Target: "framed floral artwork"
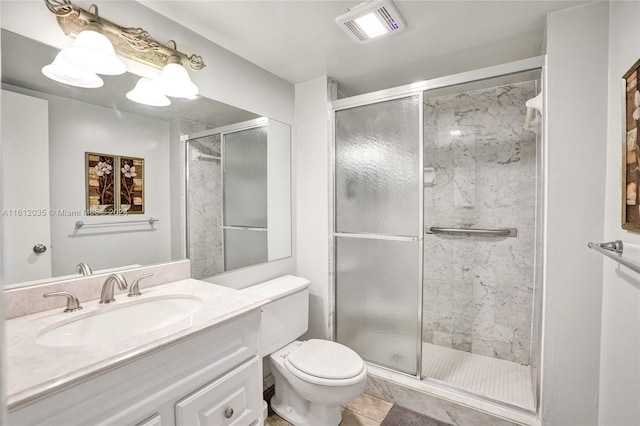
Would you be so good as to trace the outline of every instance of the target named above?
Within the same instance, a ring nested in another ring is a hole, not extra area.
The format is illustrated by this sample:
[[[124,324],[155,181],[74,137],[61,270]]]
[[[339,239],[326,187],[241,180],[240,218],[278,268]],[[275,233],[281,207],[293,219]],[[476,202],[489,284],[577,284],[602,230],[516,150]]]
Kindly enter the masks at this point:
[[[627,230],[640,231],[640,199],[638,195],[640,188],[640,147],[638,137],[638,129],[640,122],[640,91],[638,87],[638,71],[640,67],[640,59],[631,68],[623,77],[624,109],[624,124],[622,158],[622,228]]]
[[[86,172],[87,214],[92,215],[96,215],[113,214],[116,209],[116,163],[116,157],[112,155],[86,152],[85,156]]]
[[[145,210],[144,201],[144,159],[131,157],[119,156],[118,158],[119,172],[119,210],[121,214],[143,214]]]

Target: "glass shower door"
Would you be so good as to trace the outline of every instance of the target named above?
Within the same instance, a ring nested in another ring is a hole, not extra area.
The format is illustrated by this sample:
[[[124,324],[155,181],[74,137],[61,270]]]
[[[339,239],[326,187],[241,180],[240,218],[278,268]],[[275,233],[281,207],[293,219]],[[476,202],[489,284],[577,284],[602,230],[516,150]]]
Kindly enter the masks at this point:
[[[253,128],[224,134],[222,138],[223,178],[223,236],[224,270],[232,270],[268,261],[267,204],[267,126]]]
[[[367,361],[413,375],[418,375],[420,350],[422,291],[422,142],[421,134],[422,94],[335,111],[335,261],[336,311],[336,340],[355,350]]]

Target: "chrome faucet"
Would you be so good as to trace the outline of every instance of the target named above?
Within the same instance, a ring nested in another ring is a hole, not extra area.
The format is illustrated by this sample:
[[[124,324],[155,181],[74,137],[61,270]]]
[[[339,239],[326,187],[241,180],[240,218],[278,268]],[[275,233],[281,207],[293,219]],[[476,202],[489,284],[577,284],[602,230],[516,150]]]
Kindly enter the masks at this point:
[[[114,273],[109,275],[105,281],[102,288],[101,297],[99,303],[102,304],[110,303],[115,301],[114,294],[114,284],[117,284],[120,290],[126,290],[128,286],[126,281],[124,277],[119,273]]]
[[[93,274],[91,267],[85,262],[80,262],[76,267],[76,273],[78,273],[84,276],[91,275]]]
[[[149,277],[154,275],[150,272],[149,274],[145,274],[135,279],[131,285],[129,290],[128,297],[136,297],[141,295],[142,294],[139,289],[139,280]]]

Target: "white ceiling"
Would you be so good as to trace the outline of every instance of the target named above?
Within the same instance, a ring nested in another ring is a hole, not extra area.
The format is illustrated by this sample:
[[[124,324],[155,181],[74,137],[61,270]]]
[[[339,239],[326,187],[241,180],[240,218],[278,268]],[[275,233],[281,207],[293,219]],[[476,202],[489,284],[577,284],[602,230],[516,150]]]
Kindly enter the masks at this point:
[[[574,6],[586,1],[460,1],[444,0],[436,1],[420,0],[395,2],[408,24],[407,29],[399,34],[364,45],[353,42],[335,23],[335,18],[349,8],[359,4],[359,0],[347,1],[300,0],[286,1],[176,1],[138,0],[148,7],[195,31],[203,36],[274,74],[294,84],[326,75],[338,80],[340,91],[349,96],[540,55],[543,40],[546,13]]]

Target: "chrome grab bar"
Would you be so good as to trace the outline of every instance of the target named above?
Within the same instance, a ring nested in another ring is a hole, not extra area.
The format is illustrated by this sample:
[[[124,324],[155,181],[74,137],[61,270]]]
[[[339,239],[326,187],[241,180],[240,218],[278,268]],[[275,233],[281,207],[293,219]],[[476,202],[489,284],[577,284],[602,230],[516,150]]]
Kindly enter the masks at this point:
[[[623,244],[621,240],[616,240],[616,241],[604,243],[595,243],[589,242],[588,247],[614,260],[636,272],[640,274],[640,265],[623,257],[622,258],[623,250]]]
[[[517,237],[517,228],[484,229],[470,228],[453,228],[431,227],[424,233],[431,234],[463,235],[468,236],[478,236],[501,237]]]
[[[154,223],[159,222],[159,219],[155,219],[151,216],[149,219],[145,219],[128,221],[108,222],[110,223],[105,222],[99,223],[84,223],[83,221],[79,221],[75,222],[75,228],[78,229],[89,226],[117,226],[123,224],[146,223],[152,226]]]

